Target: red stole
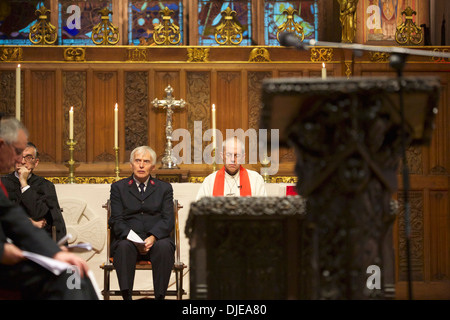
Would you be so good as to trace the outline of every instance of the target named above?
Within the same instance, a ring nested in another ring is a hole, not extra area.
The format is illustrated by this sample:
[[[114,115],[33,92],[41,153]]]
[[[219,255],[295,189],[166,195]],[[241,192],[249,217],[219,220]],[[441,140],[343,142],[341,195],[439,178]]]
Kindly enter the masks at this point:
[[[0,180],[0,187],[3,191],[3,192],[7,198],[9,197],[8,193],[5,187]]]
[[[251,187],[249,178],[247,170],[244,167],[240,166],[240,196],[251,196]],[[224,194],[225,176],[225,165],[222,169],[218,171],[215,177],[214,185],[213,190],[213,196],[223,196]]]

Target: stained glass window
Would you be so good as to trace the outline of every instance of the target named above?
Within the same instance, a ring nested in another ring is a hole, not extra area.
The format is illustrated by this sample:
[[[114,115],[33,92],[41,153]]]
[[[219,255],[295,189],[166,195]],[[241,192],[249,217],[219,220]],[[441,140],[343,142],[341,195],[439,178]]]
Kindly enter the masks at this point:
[[[11,1],[0,1],[0,44],[5,45],[32,45],[29,39],[30,28],[37,23],[37,17],[35,12],[43,6],[50,9],[50,0],[43,1],[23,0],[13,0]]]
[[[220,25],[223,20],[222,12],[226,10],[228,7],[236,13],[233,20],[242,29],[242,40],[239,45],[252,45],[252,38],[251,27],[252,29],[251,1],[212,1],[198,0],[198,23],[199,45],[219,45],[216,40],[215,37],[216,28]]]
[[[77,1],[69,0],[59,0],[59,13],[58,44],[63,45],[96,45],[92,42],[91,37],[92,29],[101,22],[101,16],[98,12],[106,7],[112,12],[112,0]],[[112,20],[112,15],[110,14],[110,20]]]
[[[156,26],[162,22],[160,11],[165,9],[166,6],[169,10],[173,10],[173,14],[171,16],[170,22],[180,28],[181,39],[183,39],[183,10],[182,1],[134,1],[130,0],[128,12],[129,19],[129,36],[128,34],[129,44],[142,45],[155,45],[153,39],[153,34]]]
[[[291,7],[296,10],[296,14],[293,15],[294,21],[302,27],[305,36],[304,41],[308,43],[310,39],[318,40],[318,9],[317,0],[287,1],[282,1],[273,0],[269,1],[265,1],[264,14],[264,37],[266,45],[271,45],[278,46],[280,45],[277,39],[277,35],[278,27],[282,26],[287,20],[287,16],[283,12]]]

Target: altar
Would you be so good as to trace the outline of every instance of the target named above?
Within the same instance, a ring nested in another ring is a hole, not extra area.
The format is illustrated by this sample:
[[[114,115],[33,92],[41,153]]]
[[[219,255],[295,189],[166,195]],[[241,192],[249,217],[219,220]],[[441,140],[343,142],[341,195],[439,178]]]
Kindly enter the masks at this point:
[[[93,272],[99,288],[103,290],[103,271],[100,267],[107,259],[106,247],[107,233],[106,209],[103,207],[109,198],[110,190],[110,184],[55,184],[60,205],[63,211],[63,216],[66,224],[67,230],[72,236],[69,244],[84,242],[89,242],[93,248],[92,252],[76,253],[85,259]],[[195,201],[196,196],[201,184],[197,183],[172,183],[175,197],[183,207],[179,211],[181,261],[188,266],[183,273],[183,287],[187,294],[182,299],[189,299],[189,242],[184,231],[191,203]],[[135,290],[145,290],[152,289],[153,285],[151,276],[144,274],[150,272],[137,270],[135,280]],[[281,183],[266,183],[267,196],[278,196],[282,197],[286,195],[286,187],[295,184]],[[111,278],[111,289],[119,289],[117,278],[114,271]],[[175,286],[175,277],[173,273],[168,288],[172,290]]]

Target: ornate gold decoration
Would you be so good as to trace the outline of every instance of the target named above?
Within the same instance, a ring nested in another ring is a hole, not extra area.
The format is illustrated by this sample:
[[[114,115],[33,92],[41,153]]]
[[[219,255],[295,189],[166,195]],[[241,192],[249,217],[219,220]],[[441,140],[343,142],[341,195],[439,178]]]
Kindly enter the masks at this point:
[[[356,13],[358,2],[358,0],[337,0],[340,6],[340,20],[342,28],[342,32],[341,41],[345,43],[353,43],[356,33],[356,25],[357,21],[356,17]]]
[[[116,181],[117,177],[75,177],[75,183],[80,184],[111,184]],[[47,177],[45,178],[55,184],[65,184],[69,183],[69,177]],[[120,179],[124,178],[126,177],[122,177]]]
[[[208,48],[188,48],[187,51],[187,55],[188,57],[187,62],[208,62],[209,60],[209,55],[210,49]]]
[[[448,58],[435,57],[431,57],[431,60],[434,62],[439,63],[446,62],[450,62],[450,59]],[[435,52],[449,53],[449,50],[445,48],[441,49],[440,48],[436,48],[432,50]]]
[[[287,21],[278,27],[277,34],[277,39],[279,42],[279,34],[283,32],[289,32],[293,33],[297,36],[298,36],[301,41],[303,41],[305,37],[303,29],[303,27],[299,24],[294,21],[294,14],[298,15],[298,11],[294,9],[290,7],[282,12],[287,17]]]
[[[29,39],[33,44],[48,45],[54,44],[57,39],[57,31],[56,27],[51,24],[48,20],[47,12],[48,13],[52,12],[43,5],[40,9],[35,11],[35,15],[39,16],[38,17],[38,22],[30,28]]]
[[[113,183],[118,179],[115,177],[75,177],[75,183],[80,184],[111,184]],[[271,176],[267,183],[297,183],[298,178],[294,176]],[[48,180],[55,184],[65,184],[69,183],[69,177],[44,177]],[[202,183],[206,177],[202,176],[190,176],[188,179],[188,183]],[[121,180],[126,177],[120,177]]]
[[[93,28],[91,38],[94,44],[99,45],[114,45],[118,43],[119,39],[119,29],[112,24],[109,20],[109,14],[113,13],[106,7],[99,12],[101,16],[101,22]]]
[[[154,42],[158,45],[177,45],[181,40],[180,28],[176,25],[171,22],[171,15],[175,12],[167,7],[164,8],[166,9],[158,11],[163,19],[163,23],[158,24],[155,28],[153,35]]]
[[[221,12],[222,17],[221,22],[215,29],[215,39],[218,44],[223,45],[231,44],[232,45],[238,45],[242,42],[243,38],[242,32],[242,28],[234,19],[236,12],[229,7],[225,10]]]
[[[248,62],[271,62],[269,51],[265,48],[254,48],[250,53]]]
[[[127,49],[127,61],[147,61],[147,49],[135,48],[133,49]]]
[[[416,12],[412,8],[408,6],[402,13],[402,15],[405,15],[405,21],[397,27],[395,38],[396,42],[402,45],[406,44],[407,46],[412,44],[416,45],[420,44],[423,40],[423,34],[422,29],[418,27],[413,21],[413,15],[416,15]]]
[[[369,57],[371,62],[388,62],[390,57],[390,54],[386,52],[374,52],[370,51],[369,53]]]
[[[67,61],[85,61],[85,48],[77,47],[70,47],[65,49],[64,50],[64,60]]]
[[[327,62],[332,61],[334,50],[333,52],[333,48],[320,48],[312,47],[310,52],[311,54],[311,58],[310,58],[312,62]]]
[[[345,61],[345,66],[346,68],[345,73],[347,77],[348,80],[352,74],[352,62],[350,61]]]
[[[65,143],[69,146],[69,150],[70,158],[68,162],[69,168],[69,175],[67,183],[75,183],[74,168],[75,160],[74,162],[73,155],[74,147],[77,143],[74,139],[70,139]]]
[[[23,60],[22,57],[22,48],[18,47],[2,47],[4,48],[0,48],[0,61],[5,61],[3,62],[12,61],[19,61]]]

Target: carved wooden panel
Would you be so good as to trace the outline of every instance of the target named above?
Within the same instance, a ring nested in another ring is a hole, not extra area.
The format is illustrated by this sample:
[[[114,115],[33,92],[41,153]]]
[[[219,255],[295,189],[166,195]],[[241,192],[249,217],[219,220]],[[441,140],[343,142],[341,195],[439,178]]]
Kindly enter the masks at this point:
[[[11,115],[11,116],[15,115],[15,72],[11,71],[5,71],[0,71],[0,111],[6,115]]]
[[[43,162],[52,162],[56,160],[56,126],[47,124],[54,124],[56,121],[55,111],[58,106],[56,104],[56,78],[55,71],[36,71],[31,72],[31,78],[27,85],[28,102],[23,108],[23,121],[29,132],[29,140],[39,147],[40,153],[40,157]],[[40,124],[38,126],[34,124]]]
[[[74,139],[77,143],[74,148],[74,159],[77,161],[86,161],[87,157],[86,156],[86,72],[68,71],[62,73],[63,101],[63,114],[64,118],[63,133],[63,142],[64,146],[63,151],[63,158],[65,161],[69,160],[69,151],[65,144],[65,143],[69,138],[69,110],[73,105],[74,111]]]
[[[424,281],[424,201],[423,192],[419,191],[410,191],[408,194],[410,206],[409,221],[411,235],[410,236],[410,258],[412,278],[415,281]],[[399,192],[398,195],[399,205],[399,211],[397,219],[398,225],[398,248],[397,259],[399,268],[398,273],[398,280],[403,281],[407,281],[407,270],[408,264],[406,246],[407,244],[405,234],[405,215],[403,194]]]
[[[202,159],[202,152],[209,143],[206,141],[204,142],[202,138],[205,131],[211,128],[211,98],[210,94],[211,90],[211,78],[209,72],[187,72],[187,81],[186,85],[187,87],[186,100],[190,102],[187,110],[188,118],[188,129],[191,136],[191,161],[201,163]],[[196,121],[198,126],[194,135],[194,126]],[[196,146],[198,150],[194,150]]]
[[[132,151],[135,147],[148,144],[148,117],[149,113],[148,110],[149,106],[148,97],[148,73],[143,71],[141,72],[126,72],[124,93],[125,97],[125,150],[127,153]]]
[[[90,113],[94,115],[88,121],[92,133],[91,140],[92,155],[93,159],[87,159],[96,162],[115,161],[114,146],[114,111],[115,105],[118,101],[118,97],[117,72],[107,71],[95,71],[92,80],[92,85],[91,89],[93,94]]]
[[[242,93],[241,73],[236,71],[221,71],[217,73],[217,81],[214,85],[217,93],[216,100],[211,102],[216,104],[216,121],[217,129],[221,131],[224,139],[226,138],[226,129],[231,129],[235,130],[241,128],[245,131],[247,128],[248,124],[242,122],[243,114],[247,112],[241,104],[243,91]]]

